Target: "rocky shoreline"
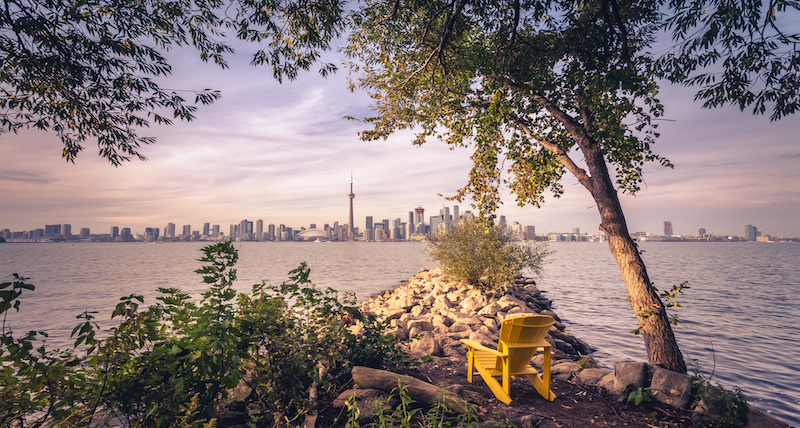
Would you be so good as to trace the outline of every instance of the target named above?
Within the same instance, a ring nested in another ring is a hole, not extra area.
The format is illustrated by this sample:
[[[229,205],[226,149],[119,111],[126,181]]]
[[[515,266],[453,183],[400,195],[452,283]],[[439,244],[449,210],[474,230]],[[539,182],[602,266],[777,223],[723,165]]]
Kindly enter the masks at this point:
[[[617,362],[613,373],[594,367],[593,360],[588,355],[592,350],[585,343],[569,334],[557,314],[551,310],[551,301],[544,296],[532,279],[521,279],[504,291],[486,292],[464,283],[448,281],[438,269],[421,269],[416,275],[393,289],[370,297],[360,305],[360,309],[390,323],[392,334],[402,339],[412,339],[405,348],[411,357],[432,357],[436,360],[457,367],[464,366],[467,348],[458,340],[468,338],[490,347],[496,347],[501,322],[506,318],[526,314],[540,314],[552,316],[556,321],[545,338],[552,345],[553,357],[551,372],[554,381],[570,382],[598,388],[614,398],[618,397],[620,389],[630,384],[638,388],[651,388],[655,400],[691,415],[696,422],[713,417],[710,411],[701,404],[692,409],[688,408],[693,401],[691,377],[639,362]],[[788,427],[785,423],[751,406],[748,427]],[[540,369],[543,357],[538,353],[531,362]],[[455,391],[463,390],[462,385],[452,385]]]

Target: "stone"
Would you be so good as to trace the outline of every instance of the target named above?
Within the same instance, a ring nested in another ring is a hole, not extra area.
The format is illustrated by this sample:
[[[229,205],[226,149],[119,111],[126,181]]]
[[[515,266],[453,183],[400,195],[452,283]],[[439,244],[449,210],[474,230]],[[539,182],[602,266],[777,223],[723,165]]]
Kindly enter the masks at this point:
[[[762,411],[750,405],[750,411],[747,417],[747,423],[744,428],[789,428],[790,426],[781,420]]]
[[[578,374],[578,379],[583,383],[589,385],[597,385],[605,375],[609,374],[607,371],[599,368],[588,368],[581,370]]]
[[[608,393],[618,395],[620,391],[614,388],[615,377],[615,373],[609,373],[600,380],[597,385],[602,388],[606,390]]]
[[[469,335],[469,339],[481,344],[492,349],[496,349],[497,343],[490,337],[485,335],[478,332],[474,332]]]
[[[473,313],[480,308],[484,307],[488,302],[484,295],[477,294],[472,294],[467,297],[461,301],[459,305],[469,313]]]
[[[419,358],[427,356],[442,356],[442,349],[440,344],[435,340],[432,332],[424,332],[420,334],[419,339],[413,341],[408,344],[408,353],[413,358]]]
[[[550,316],[555,319],[555,320],[560,322],[561,320],[556,313],[550,310],[546,309],[540,312],[541,315],[546,315]]]
[[[489,317],[494,317],[498,312],[502,310],[502,307],[496,302],[492,302],[487,305],[477,312],[480,316],[481,315]]]
[[[429,312],[427,308],[422,305],[417,305],[413,307],[412,307],[410,311],[410,314],[414,317],[419,317]]]
[[[431,322],[424,320],[413,320],[408,322],[407,327],[410,333],[411,329],[416,329],[419,331],[433,331],[435,327]]]
[[[502,310],[506,311],[512,309],[516,307],[527,307],[527,303],[524,301],[512,296],[507,294],[498,299],[497,303],[501,306]]]
[[[472,331],[472,329],[470,325],[460,321],[452,324],[449,328],[449,332],[454,333],[466,331]]]
[[[653,390],[653,395],[656,400],[665,404],[681,409],[687,408],[691,399],[692,387],[692,378],[688,375],[670,371],[660,367],[653,367],[653,377],[650,386]]]
[[[395,319],[399,319],[402,315],[406,313],[406,309],[402,309],[380,308],[378,314],[382,316],[385,321],[389,321]]]
[[[552,378],[565,381],[570,379],[574,375],[581,371],[581,368],[578,364],[571,361],[566,361],[555,364],[551,367],[551,374]]]
[[[647,376],[648,372],[646,363],[640,362],[615,362],[615,380],[614,389],[618,391],[628,385],[632,385],[637,388],[647,387]]]
[[[483,323],[483,325],[487,327],[493,334],[498,334],[499,330],[497,321],[495,319],[491,318],[486,318]]]

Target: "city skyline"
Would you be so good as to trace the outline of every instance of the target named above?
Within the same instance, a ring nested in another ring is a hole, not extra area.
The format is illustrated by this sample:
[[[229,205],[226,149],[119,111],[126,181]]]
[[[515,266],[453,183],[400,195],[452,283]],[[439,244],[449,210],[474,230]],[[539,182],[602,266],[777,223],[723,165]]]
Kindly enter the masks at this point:
[[[401,132],[382,142],[362,142],[357,133],[369,128],[365,123],[342,119],[346,116],[362,118],[372,115],[369,98],[362,92],[349,93],[344,71],[324,80],[313,73],[301,74],[295,82],[278,85],[264,69],[249,67],[241,55],[232,57],[231,70],[218,70],[195,59],[189,51],[173,51],[174,75],[165,81],[182,89],[211,88],[222,90],[223,98],[213,105],[198,108],[196,121],[141,130],[142,135],[157,137],[157,143],[141,149],[150,161],[135,161],[116,168],[99,158],[90,141],[73,166],[63,161],[57,135],[33,130],[3,136],[4,144],[0,145],[0,228],[19,230],[57,222],[101,231],[120,224],[142,233],[146,227],[160,227],[176,219],[197,226],[215,218],[223,226],[244,218],[293,219],[299,224],[347,221],[347,180],[352,169],[357,183],[356,226],[362,228],[365,214],[394,217],[418,205],[431,209],[453,204],[438,195],[451,196],[468,181],[471,151],[432,141],[420,147],[412,146],[413,132]],[[661,98],[666,108],[654,151],[674,162],[675,170],[647,164],[641,191],[637,196],[620,195],[630,231],[660,231],[665,220],[673,222],[675,234],[695,233],[699,227],[729,235],[741,235],[743,224],[756,224],[766,235],[800,237],[800,174],[795,165],[800,156],[795,140],[799,124],[794,116],[775,123],[732,107],[706,111],[693,101],[692,89],[663,85]],[[562,182],[566,193],[559,200],[547,195],[541,209],[517,206],[506,190],[498,213],[544,230],[569,230],[575,227],[595,233],[600,220],[591,197],[568,172]],[[471,209],[467,200],[461,209]]]

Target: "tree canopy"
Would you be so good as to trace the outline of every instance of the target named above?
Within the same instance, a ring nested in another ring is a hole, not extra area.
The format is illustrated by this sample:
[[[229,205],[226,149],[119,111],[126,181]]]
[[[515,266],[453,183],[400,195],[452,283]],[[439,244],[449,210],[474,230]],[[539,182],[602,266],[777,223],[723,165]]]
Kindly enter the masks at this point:
[[[201,59],[227,68],[225,55],[234,51],[226,41],[226,29],[235,37],[259,45],[251,63],[270,65],[277,80],[295,78],[299,70],[307,70],[318,60],[320,52],[339,34],[343,13],[340,1],[288,0],[176,0],[112,1],[86,0],[6,0],[0,13],[0,133],[31,127],[56,133],[63,143],[63,158],[72,162],[89,138],[97,139],[100,156],[117,165],[134,157],[144,159],[138,147],[154,142],[154,138],[138,136],[139,129],[152,123],[169,124],[175,119],[191,121],[196,110],[195,104],[212,104],[220,95],[218,91],[187,88],[164,89],[158,81],[173,70],[164,55],[168,50],[190,45],[197,50]],[[332,64],[322,64],[319,70],[324,75],[336,69]],[[193,102],[185,98],[186,94],[194,97]]]

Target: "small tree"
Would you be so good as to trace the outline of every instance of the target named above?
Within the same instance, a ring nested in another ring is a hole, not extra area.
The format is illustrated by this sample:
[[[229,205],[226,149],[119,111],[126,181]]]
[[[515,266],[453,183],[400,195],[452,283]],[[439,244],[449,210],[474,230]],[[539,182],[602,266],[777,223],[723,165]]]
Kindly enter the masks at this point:
[[[492,224],[488,226],[468,216],[448,228],[430,236],[428,249],[430,260],[438,263],[445,274],[449,278],[469,283],[483,289],[491,289],[507,285],[525,269],[530,269],[533,273],[541,274],[545,256],[549,254],[544,245],[536,245],[529,242],[515,242],[512,232],[503,224]]]

